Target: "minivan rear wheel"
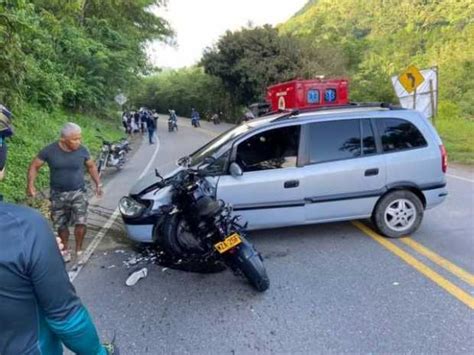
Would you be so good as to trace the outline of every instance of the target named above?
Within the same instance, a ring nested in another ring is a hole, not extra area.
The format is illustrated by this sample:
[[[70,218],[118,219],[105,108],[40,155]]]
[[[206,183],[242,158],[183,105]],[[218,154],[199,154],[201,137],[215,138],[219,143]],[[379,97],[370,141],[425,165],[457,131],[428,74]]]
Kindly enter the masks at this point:
[[[389,193],[380,199],[376,206],[372,216],[372,220],[379,232],[386,237],[395,238],[399,238],[410,234],[417,230],[422,220],[424,211],[422,203],[416,195],[410,191],[406,190],[398,190]]]

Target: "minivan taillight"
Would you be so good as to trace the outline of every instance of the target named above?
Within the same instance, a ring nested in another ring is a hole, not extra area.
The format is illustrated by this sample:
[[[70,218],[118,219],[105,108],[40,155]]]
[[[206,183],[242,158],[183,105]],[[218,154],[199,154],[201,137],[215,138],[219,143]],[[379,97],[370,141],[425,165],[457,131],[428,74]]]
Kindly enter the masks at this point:
[[[448,158],[446,149],[444,145],[440,145],[441,157],[441,161],[443,174],[447,172],[448,162]]]

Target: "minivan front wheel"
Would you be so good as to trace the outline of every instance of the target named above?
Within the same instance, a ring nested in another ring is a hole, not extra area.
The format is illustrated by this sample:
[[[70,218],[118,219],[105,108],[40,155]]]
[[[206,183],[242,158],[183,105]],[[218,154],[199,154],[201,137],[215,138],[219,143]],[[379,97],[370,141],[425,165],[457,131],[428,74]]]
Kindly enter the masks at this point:
[[[423,217],[423,206],[419,198],[412,192],[405,190],[397,190],[389,193],[383,197],[377,204],[372,217],[373,222],[380,233],[387,237],[394,238],[399,238],[412,233],[418,229]]]

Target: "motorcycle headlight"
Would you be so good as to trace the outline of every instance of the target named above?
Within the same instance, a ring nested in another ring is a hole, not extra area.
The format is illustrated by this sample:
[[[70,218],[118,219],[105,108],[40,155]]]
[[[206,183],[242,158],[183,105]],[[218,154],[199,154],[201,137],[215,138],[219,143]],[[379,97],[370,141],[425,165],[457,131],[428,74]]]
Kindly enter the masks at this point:
[[[143,211],[145,208],[145,206],[137,201],[127,196],[123,197],[122,197],[119,203],[119,209],[122,215],[129,217],[136,217],[140,215]]]

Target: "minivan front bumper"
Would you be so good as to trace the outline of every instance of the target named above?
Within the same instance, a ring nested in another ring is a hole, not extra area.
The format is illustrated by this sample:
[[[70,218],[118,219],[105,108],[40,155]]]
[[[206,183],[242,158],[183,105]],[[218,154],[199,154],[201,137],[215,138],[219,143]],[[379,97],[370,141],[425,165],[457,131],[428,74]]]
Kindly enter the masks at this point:
[[[153,230],[154,224],[136,225],[126,224],[125,222],[125,227],[129,238],[134,241],[144,243],[152,243],[153,241]]]

